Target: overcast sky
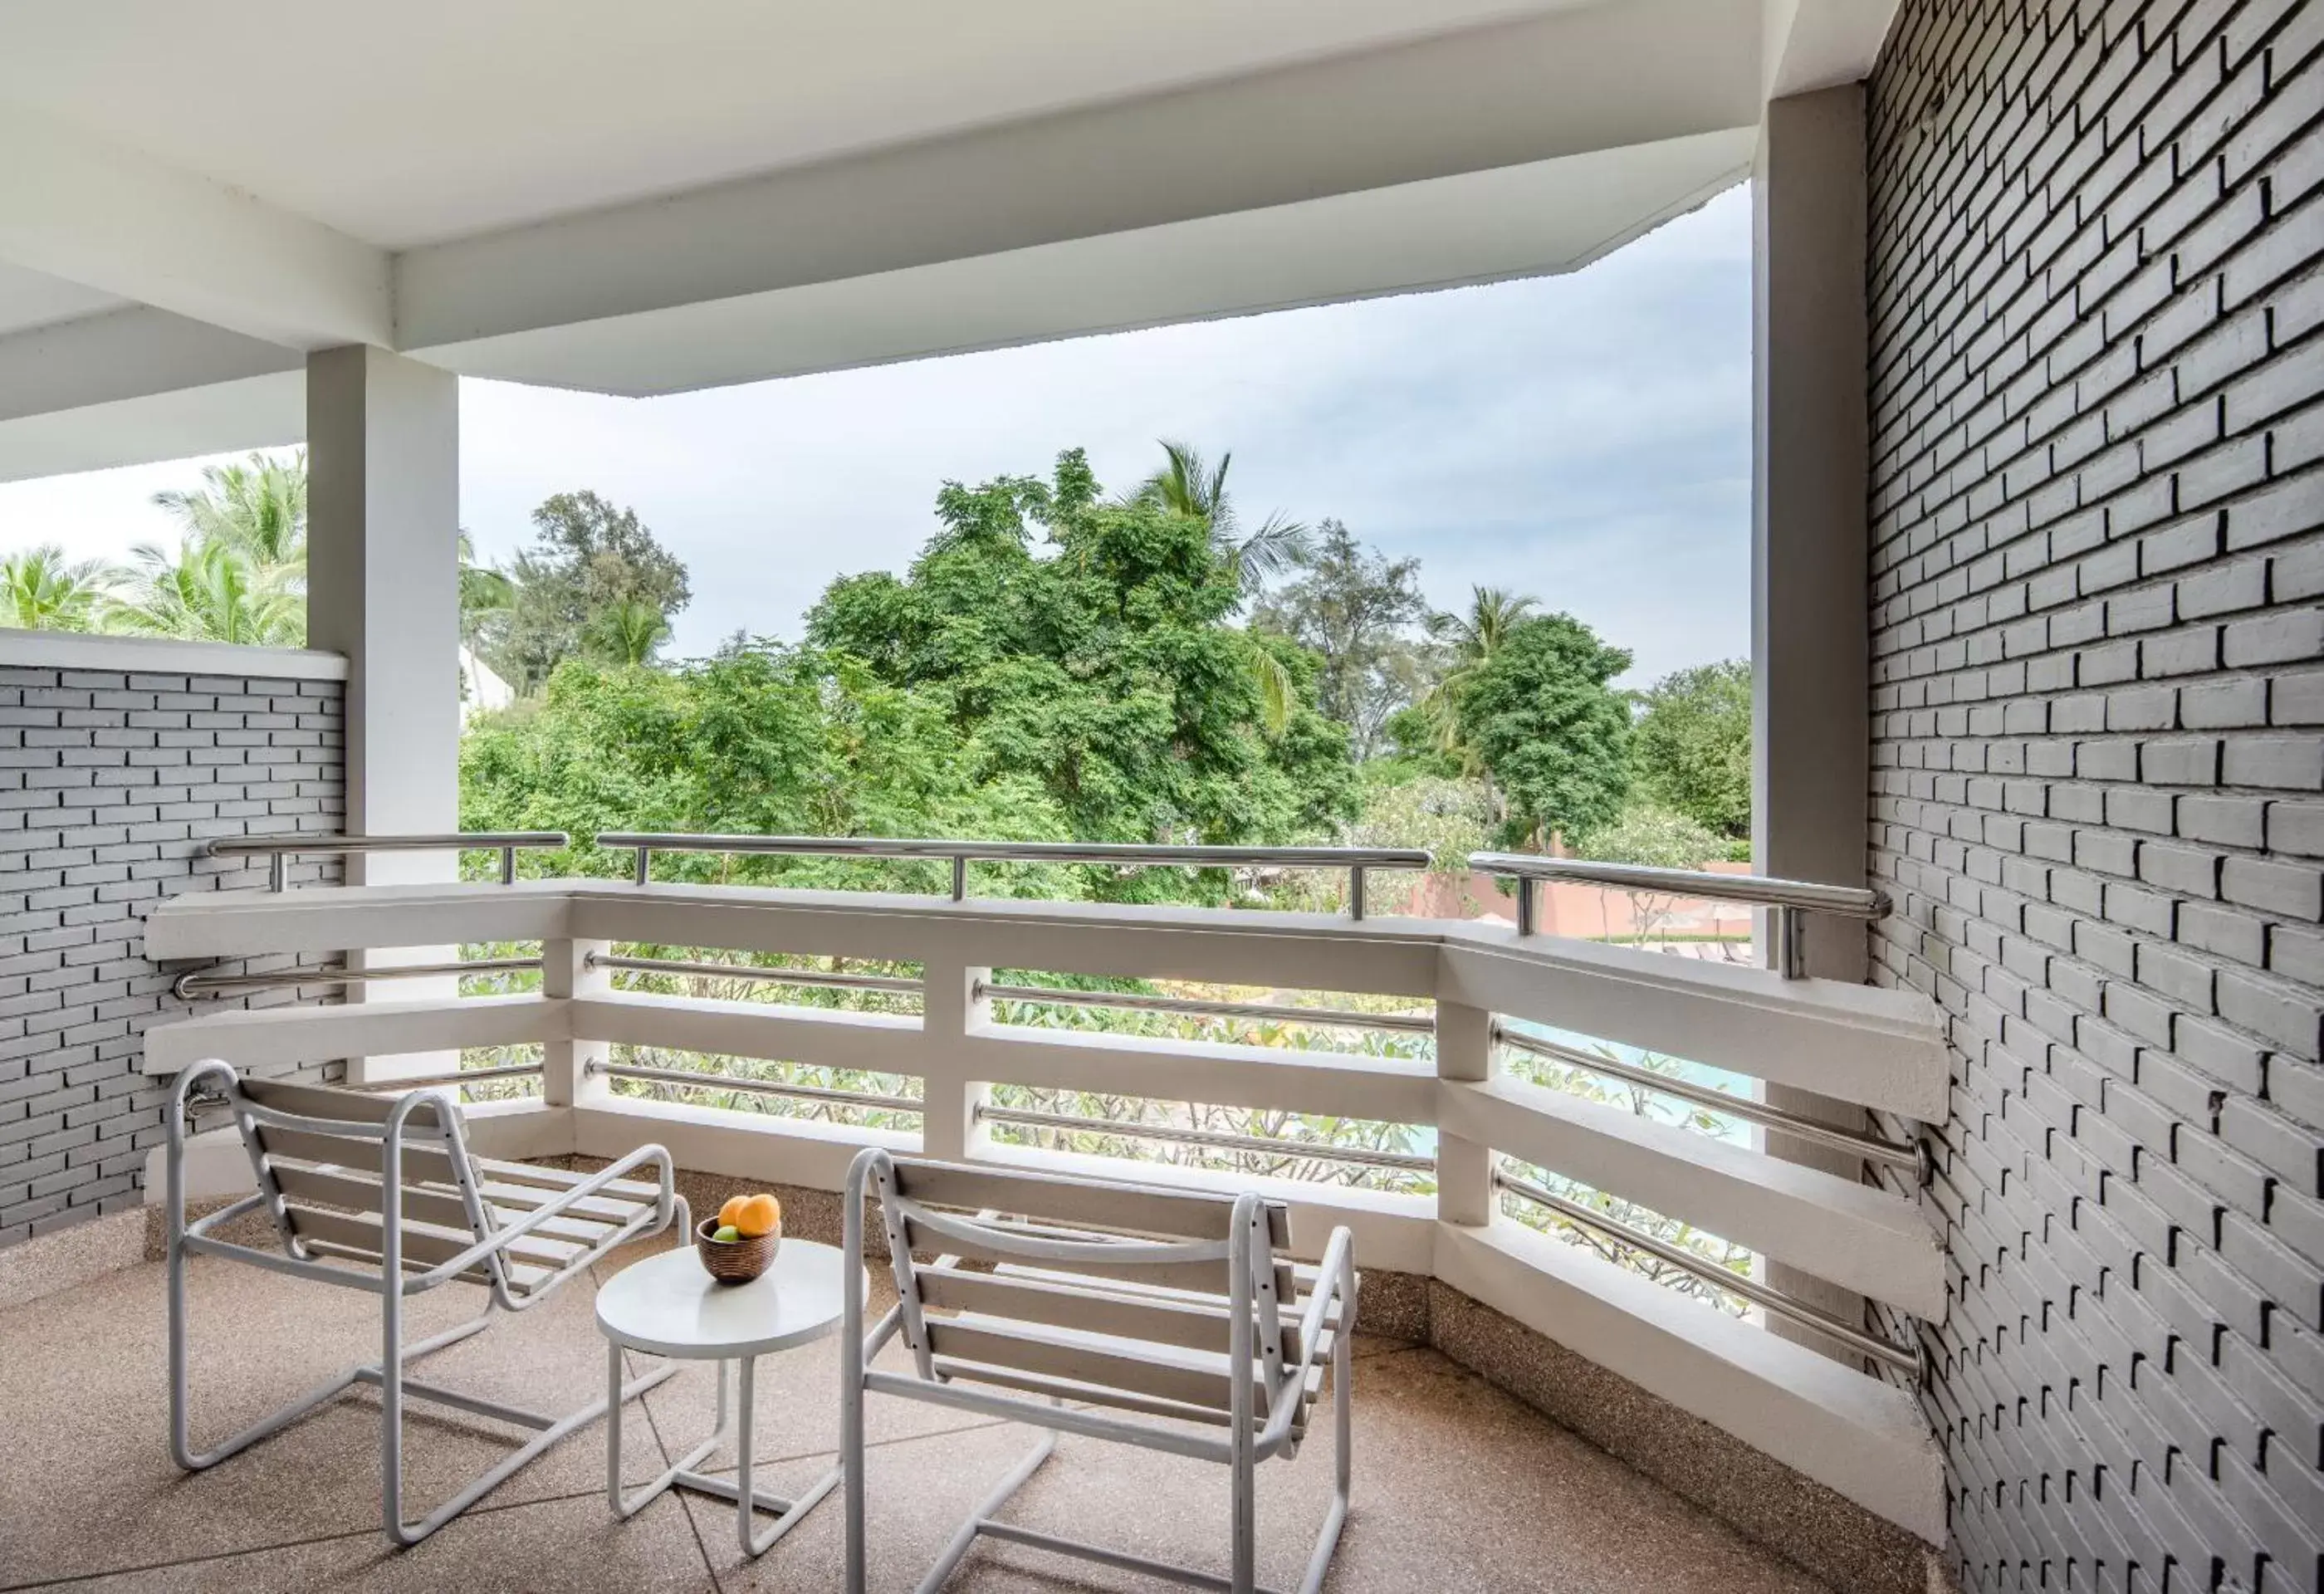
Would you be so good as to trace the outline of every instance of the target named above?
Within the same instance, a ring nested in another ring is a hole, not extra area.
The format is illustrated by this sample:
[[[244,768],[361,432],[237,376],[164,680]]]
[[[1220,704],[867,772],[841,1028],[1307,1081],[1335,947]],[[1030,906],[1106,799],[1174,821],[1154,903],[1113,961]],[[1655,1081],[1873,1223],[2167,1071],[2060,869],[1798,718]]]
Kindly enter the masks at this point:
[[[705,653],[733,630],[795,637],[801,613],[835,575],[906,565],[932,529],[932,497],[942,480],[1045,472],[1058,449],[1082,445],[1109,490],[1130,486],[1157,463],[1163,437],[1235,454],[1230,484],[1250,521],[1276,510],[1311,522],[1332,515],[1393,557],[1416,556],[1430,600],[1451,608],[1476,584],[1510,586],[1577,615],[1637,656],[1630,683],[1748,650],[1749,200],[1740,189],[1576,275],[1130,333],[640,401],[470,381],[462,383],[462,518],[485,557],[503,560],[530,539],[530,510],[552,492],[588,487],[632,507],[689,567],[695,600],[676,622],[674,653]],[[194,461],[0,486],[0,548],[57,540],[77,555],[123,556],[134,542],[174,539],[150,494],[198,479]]]

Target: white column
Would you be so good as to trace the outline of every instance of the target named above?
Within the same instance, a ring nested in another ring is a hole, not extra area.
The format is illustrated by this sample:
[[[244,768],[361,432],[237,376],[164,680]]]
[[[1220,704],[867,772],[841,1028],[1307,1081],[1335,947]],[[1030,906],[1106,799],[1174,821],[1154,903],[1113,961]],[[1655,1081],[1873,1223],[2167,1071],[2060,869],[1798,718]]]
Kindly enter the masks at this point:
[[[591,1072],[591,1065],[608,1060],[608,1043],[567,1037],[543,1043],[543,1096],[549,1105],[565,1107],[600,1102],[611,1094],[609,1077]],[[602,996],[612,991],[611,970],[590,963],[591,955],[610,955],[612,944],[606,941],[549,940],[543,944],[542,996],[550,999]]]
[[[350,663],[345,709],[346,831],[360,835],[457,831],[458,425],[456,377],[372,346],[347,346],[312,353],[308,362],[309,502],[309,645],[345,654]],[[422,882],[455,879],[456,860],[448,854],[388,853],[346,859],[347,884]],[[410,1000],[453,994],[453,981],[430,979],[350,987],[348,1000]],[[447,960],[456,949],[435,947],[374,952],[373,965]],[[456,1065],[449,1054],[397,1061],[386,1073],[433,1072]]]
[[[1441,1221],[1475,1226],[1489,1225],[1499,1203],[1492,1178],[1495,1152],[1486,1145],[1440,1131],[1437,1142],[1437,1215]],[[1484,1009],[1440,1001],[1436,1009],[1435,1054],[1437,1074],[1442,1082],[1482,1083],[1493,1077],[1496,1066],[1491,1039],[1492,1015]]]
[[[990,1093],[989,1084],[970,1078],[962,1065],[963,1049],[955,1043],[991,1023],[991,1000],[977,989],[991,978],[990,968],[964,965],[930,956],[923,965],[924,1004],[923,1032],[924,1082],[923,1151],[927,1156],[952,1161],[966,1160],[977,1155],[990,1139],[989,1129],[976,1115]]]
[[[1870,769],[1867,208],[1862,88],[1852,84],[1769,102],[1755,170],[1753,648],[1754,671],[1754,861],[1764,874],[1855,886],[1866,883]],[[1805,926],[1805,967],[1814,975],[1860,982],[1868,971],[1865,931],[1858,922],[1811,914]],[[1780,1264],[1768,1265],[1768,1282],[1856,1322],[1861,1299]],[[1862,1127],[1861,1110],[1811,1092],[1768,1084],[1769,1103],[1849,1127]],[[1769,1134],[1770,1154],[1855,1177],[1856,1159]],[[1758,938],[1763,962],[1774,961],[1766,914]],[[1775,1331],[1805,1340],[1781,1318],[1769,1318]]]

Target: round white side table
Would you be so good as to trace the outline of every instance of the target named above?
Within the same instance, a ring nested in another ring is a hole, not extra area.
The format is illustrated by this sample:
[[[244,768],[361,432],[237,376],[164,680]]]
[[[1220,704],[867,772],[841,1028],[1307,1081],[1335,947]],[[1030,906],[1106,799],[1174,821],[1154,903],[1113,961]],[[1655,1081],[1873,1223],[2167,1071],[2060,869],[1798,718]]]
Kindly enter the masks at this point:
[[[745,1285],[721,1285],[708,1275],[690,1245],[630,1266],[602,1287],[595,1301],[598,1327],[608,1341],[608,1378],[615,1392],[608,1420],[608,1498],[618,1516],[625,1519],[675,1486],[736,1502],[738,1539],[746,1556],[762,1554],[836,1486],[843,1473],[835,1466],[794,1501],[754,1490],[754,1368],[757,1357],[806,1344],[837,1331],[844,1309],[846,1281],[863,1290],[865,1276],[831,1246],[786,1238],[770,1271]],[[713,1434],[633,1497],[624,1498],[621,1479],[622,1353],[624,1348],[674,1359],[714,1359],[719,1363],[716,1417]],[[733,1484],[695,1470],[711,1453],[731,1439],[737,1452],[737,1471]],[[780,1515],[762,1534],[754,1534],[753,1507]],[[739,1367],[739,1395],[732,1388]]]

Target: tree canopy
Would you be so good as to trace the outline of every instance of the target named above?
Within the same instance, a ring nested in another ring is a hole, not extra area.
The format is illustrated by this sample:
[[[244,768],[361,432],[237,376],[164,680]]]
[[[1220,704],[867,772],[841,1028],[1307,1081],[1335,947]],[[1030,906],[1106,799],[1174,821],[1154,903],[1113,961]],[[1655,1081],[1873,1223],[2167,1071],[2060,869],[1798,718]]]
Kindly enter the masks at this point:
[[[1568,615],[1560,613],[1518,620],[1460,681],[1452,708],[1463,742],[1473,749],[1508,805],[1502,838],[1510,844],[1541,846],[1554,834],[1577,836],[1612,823],[1628,796],[1630,716],[1625,699],[1609,683],[1631,664],[1628,651],[1604,644],[1591,628]]]
[[[506,606],[484,617],[478,628],[478,651],[487,664],[521,694],[538,691],[562,660],[579,655],[643,662],[691,595],[685,565],[660,545],[632,508],[618,507],[590,490],[553,495],[533,511],[534,545],[516,557]]]
[[[1358,543],[1340,520],[1325,520],[1296,559],[1295,577],[1258,609],[1257,622],[1292,638],[1318,655],[1317,705],[1320,713],[1350,727],[1358,760],[1369,759],[1379,746],[1388,717],[1416,697],[1429,668],[1408,632],[1428,612],[1417,585],[1418,559],[1390,560]]]
[[[1751,821],[1752,685],[1748,661],[1734,659],[1674,672],[1646,691],[1633,744],[1633,761],[1642,795],[1720,835],[1735,839],[1748,836]]]
[[[1016,771],[1038,779],[1076,840],[1286,843],[1353,815],[1355,788],[1346,730],[1314,707],[1315,657],[1286,638],[1259,634],[1229,623],[1244,599],[1239,545],[1216,537],[1212,521],[1144,493],[1109,502],[1078,449],[1059,455],[1050,478],[1002,477],[973,488],[948,483],[937,496],[938,530],[902,577],[879,572],[835,581],[807,617],[811,645],[863,661],[877,679],[940,704],[981,780]],[[1289,681],[1295,698],[1278,717],[1266,703],[1269,671]],[[1133,876],[1118,888],[1133,896],[1148,889]]]

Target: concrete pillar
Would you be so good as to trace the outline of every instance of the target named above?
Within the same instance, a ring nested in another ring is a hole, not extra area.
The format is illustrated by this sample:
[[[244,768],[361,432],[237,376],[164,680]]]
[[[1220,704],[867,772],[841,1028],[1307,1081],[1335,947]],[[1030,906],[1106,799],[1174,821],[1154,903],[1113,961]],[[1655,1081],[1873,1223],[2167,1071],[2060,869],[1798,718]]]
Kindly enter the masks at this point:
[[[991,1094],[989,1083],[967,1077],[959,1066],[960,1049],[957,1043],[991,1025],[991,1001],[978,989],[991,979],[991,969],[930,957],[923,964],[924,1010],[923,1015],[924,1077],[923,1154],[948,1161],[971,1160],[990,1145],[990,1128],[977,1114]]]
[[[347,828],[351,834],[447,832],[457,829],[458,651],[458,419],[456,376],[374,347],[349,346],[310,355],[307,378],[309,468],[309,644],[347,656],[346,738]],[[453,860],[430,854],[383,854],[349,860],[350,884],[452,879]]]
[[[1852,84],[1769,102],[1754,171],[1754,516],[1753,520],[1754,859],[1766,875],[1858,886],[1866,881],[1870,766],[1867,205],[1862,88]],[[1809,915],[1805,935],[1806,969],[1814,975],[1860,982],[1868,972],[1866,935],[1858,922]],[[1856,1322],[1862,1300],[1779,1264],[1768,1266],[1767,1281]],[[1768,1102],[1851,1128],[1864,1124],[1860,1109],[1809,1092],[1769,1084]],[[1769,1134],[1769,1153],[1855,1178],[1861,1171],[1856,1159]],[[1774,961],[1765,915],[1758,937],[1763,961]],[[1821,1346],[1771,1317],[1775,1331]]]
[[[1441,1221],[1474,1226],[1490,1225],[1500,1202],[1492,1177],[1497,1156],[1488,1146],[1440,1131],[1437,1143],[1437,1214]],[[1438,1078],[1446,1082],[1485,1083],[1497,1073],[1492,1037],[1492,1013],[1482,1009],[1440,1000],[1436,1009],[1435,1059]]]
[[[350,834],[430,834],[457,831],[458,667],[458,425],[456,377],[372,346],[346,346],[311,354],[307,376],[309,469],[308,630],[309,646],[345,654],[350,663],[345,710],[346,830]],[[383,853],[346,859],[347,884],[426,882],[456,878],[456,859],[450,853]],[[430,979],[349,987],[348,1000],[410,1000],[455,995],[453,981]],[[393,1059],[379,1068],[351,1060],[350,1074],[358,1079],[435,1072],[456,1066],[456,1055],[444,1053]],[[349,962],[379,965],[449,960],[456,948],[378,949]]]

